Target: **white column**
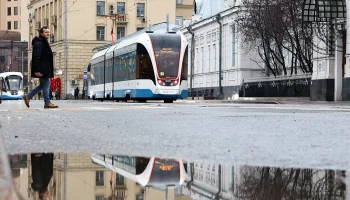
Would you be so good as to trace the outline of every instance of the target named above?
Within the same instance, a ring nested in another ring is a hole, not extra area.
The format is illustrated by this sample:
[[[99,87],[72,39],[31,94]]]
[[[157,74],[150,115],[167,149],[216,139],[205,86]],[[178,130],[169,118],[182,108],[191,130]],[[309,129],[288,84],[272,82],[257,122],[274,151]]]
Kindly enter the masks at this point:
[[[334,101],[341,101],[342,99],[342,66],[343,48],[343,41],[341,37],[337,36],[336,40],[335,57],[334,76],[335,80]]]

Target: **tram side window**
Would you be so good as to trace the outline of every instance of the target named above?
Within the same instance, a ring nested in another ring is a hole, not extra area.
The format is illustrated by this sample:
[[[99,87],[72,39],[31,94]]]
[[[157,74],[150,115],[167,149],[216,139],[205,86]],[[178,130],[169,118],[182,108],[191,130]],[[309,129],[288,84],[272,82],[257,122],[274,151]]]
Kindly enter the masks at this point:
[[[137,62],[138,62],[136,71],[138,72],[137,77],[139,79],[151,79],[154,83],[155,85],[155,77],[152,63],[149,55],[146,49],[143,45],[139,44],[137,46]]]
[[[100,63],[102,62],[98,63],[97,68],[97,75],[98,77],[97,84],[102,84],[103,82],[103,76],[102,63]]]
[[[106,68],[105,72],[106,80],[105,79],[106,83],[111,83],[112,81],[112,70],[113,62],[112,57],[110,60],[109,58],[106,62]]]
[[[136,175],[138,175],[142,173],[143,173],[150,161],[150,158],[137,157],[136,160]]]
[[[118,60],[115,56],[113,66],[113,80],[114,82],[118,81],[118,77],[119,73],[118,68]]]
[[[128,64],[127,62],[128,70],[128,79],[130,80],[132,80],[136,79],[136,58],[135,60],[136,53],[134,52],[130,52],[132,53],[128,53],[127,57],[128,61],[127,59]]]
[[[124,81],[131,80],[135,79],[136,75],[136,68],[135,55],[137,55],[133,52],[129,52],[131,53],[124,54],[116,57],[115,59],[116,65],[115,64],[116,72],[116,81]]]
[[[96,63],[94,66],[95,80],[95,85],[98,85],[99,75],[99,63]]]
[[[185,53],[183,59],[182,69],[181,74],[181,81],[183,80],[187,80],[188,78],[188,46],[185,51]]]
[[[104,62],[101,62],[99,68],[100,78],[99,82],[101,82],[98,84],[104,84]]]
[[[96,74],[96,64],[92,64],[90,70],[91,75],[92,73],[91,80],[91,85],[96,85],[96,78],[95,80]]]
[[[110,61],[109,65],[107,66],[109,66],[108,69],[108,83],[112,83],[113,68],[113,58],[111,58]]]
[[[99,79],[100,81],[100,71],[99,73],[100,69],[99,70],[100,66],[100,63],[97,63],[96,66],[95,70],[96,76],[96,85],[100,84],[99,81],[100,83]]]
[[[116,65],[115,63],[116,71],[115,69],[116,73],[116,81],[121,81],[121,76],[122,78],[121,72],[122,74],[121,67],[121,61],[120,57],[116,57],[115,60]]]
[[[107,70],[108,71],[109,60],[106,60],[105,63],[105,70],[103,72],[105,77],[105,81],[104,79],[103,83],[108,83],[108,78],[107,80],[108,74]]]

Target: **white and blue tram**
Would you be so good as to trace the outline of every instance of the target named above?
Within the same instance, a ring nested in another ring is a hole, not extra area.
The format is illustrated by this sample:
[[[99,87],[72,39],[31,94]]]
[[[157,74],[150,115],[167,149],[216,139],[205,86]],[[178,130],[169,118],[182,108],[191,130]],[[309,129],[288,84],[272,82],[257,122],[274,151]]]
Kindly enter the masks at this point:
[[[182,34],[168,33],[159,34],[147,32],[125,39],[118,44],[96,53],[91,60],[91,77],[90,98],[97,99],[133,100],[144,102],[148,100],[164,100],[165,103],[172,103],[174,100],[187,98],[188,94],[187,80],[188,70],[188,47],[186,38]]]
[[[165,189],[168,187],[178,187],[184,184],[184,182],[187,176],[187,163],[185,163],[180,159],[165,159],[154,157],[149,158],[143,157],[131,157],[114,155],[94,154],[91,157],[93,162],[97,164],[105,167],[119,174],[124,177],[136,182],[144,187],[149,186],[154,187],[160,189]]]
[[[1,93],[2,91],[1,98],[3,100],[13,100],[22,99],[22,96],[24,92],[23,85],[23,74],[19,72],[3,72],[5,73],[0,73],[0,80],[2,81],[1,86],[2,84],[2,88]]]

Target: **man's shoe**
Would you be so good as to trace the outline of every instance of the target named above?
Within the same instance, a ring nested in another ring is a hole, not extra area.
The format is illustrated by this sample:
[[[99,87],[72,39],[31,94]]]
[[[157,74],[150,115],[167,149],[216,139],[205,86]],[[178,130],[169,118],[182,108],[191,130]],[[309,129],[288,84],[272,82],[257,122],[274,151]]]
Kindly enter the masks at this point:
[[[44,108],[57,108],[59,107],[51,103],[46,105],[45,104]]]
[[[29,108],[30,106],[29,105],[30,99],[25,95],[22,96],[26,106]]]

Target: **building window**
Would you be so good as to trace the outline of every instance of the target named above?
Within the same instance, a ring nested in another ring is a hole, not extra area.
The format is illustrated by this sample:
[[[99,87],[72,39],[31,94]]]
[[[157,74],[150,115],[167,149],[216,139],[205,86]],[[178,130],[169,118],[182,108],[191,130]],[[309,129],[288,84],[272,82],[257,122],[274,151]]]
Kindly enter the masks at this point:
[[[124,185],[124,177],[122,175],[118,174],[116,174],[116,185]]]
[[[117,14],[125,14],[125,2],[117,2]]]
[[[179,4],[177,5],[182,4],[182,0],[176,0],[176,4]]]
[[[96,171],[96,186],[103,186],[104,184],[104,171]]]
[[[102,196],[96,196],[96,200],[104,200],[104,197]]]
[[[11,30],[11,21],[8,21],[7,24],[7,29],[10,30]]]
[[[14,21],[14,29],[17,30],[18,28],[18,21]]]
[[[123,38],[125,35],[125,27],[117,27],[117,39]]]
[[[137,3],[137,17],[144,17],[145,15],[145,4],[143,3]]]
[[[235,27],[233,24],[232,29],[232,66],[235,67],[236,59],[235,60],[236,56],[236,43],[235,36],[236,38],[235,34],[235,30],[236,32]]]
[[[11,16],[11,7],[6,8],[8,9],[7,14],[9,16]]]
[[[175,24],[179,26],[182,26],[183,24],[183,17],[182,16],[178,16],[177,15]]]
[[[18,15],[18,7],[14,7],[14,15]]]
[[[105,38],[105,27],[103,26],[97,26],[97,39],[96,40],[100,41],[104,41],[105,40],[104,36]]]
[[[137,30],[135,31],[140,31],[144,29],[143,27],[137,27]]]
[[[105,15],[105,2],[103,1],[98,1],[97,4],[97,16],[101,16]]]

